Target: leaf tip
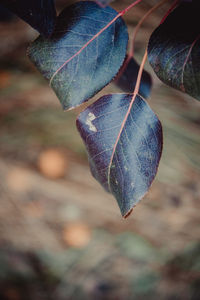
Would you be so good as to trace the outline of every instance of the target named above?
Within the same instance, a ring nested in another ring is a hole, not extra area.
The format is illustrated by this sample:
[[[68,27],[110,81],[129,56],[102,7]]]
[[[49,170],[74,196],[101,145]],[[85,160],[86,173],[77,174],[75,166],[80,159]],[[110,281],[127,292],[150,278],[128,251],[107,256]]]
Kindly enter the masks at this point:
[[[124,216],[123,214],[123,218],[126,219],[132,214],[133,210],[133,208],[136,206],[133,206]]]

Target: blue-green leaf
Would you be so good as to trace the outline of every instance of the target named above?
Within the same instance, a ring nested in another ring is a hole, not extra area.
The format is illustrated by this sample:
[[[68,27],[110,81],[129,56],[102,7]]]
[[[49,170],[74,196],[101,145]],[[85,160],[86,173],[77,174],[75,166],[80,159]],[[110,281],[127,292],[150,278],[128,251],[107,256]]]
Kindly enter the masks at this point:
[[[86,2],[78,2],[67,8],[63,11],[57,19],[56,28],[51,38],[47,39],[40,36],[30,47],[27,54],[46,79],[50,81],[50,85],[54,90],[60,101],[64,109],[69,109],[79,105],[93,96],[111,81],[118,71],[122,64],[125,58],[128,39],[127,28],[121,17],[118,19],[100,34],[98,33],[110,22],[118,15],[116,11],[110,7],[102,8],[94,2],[84,1]]]

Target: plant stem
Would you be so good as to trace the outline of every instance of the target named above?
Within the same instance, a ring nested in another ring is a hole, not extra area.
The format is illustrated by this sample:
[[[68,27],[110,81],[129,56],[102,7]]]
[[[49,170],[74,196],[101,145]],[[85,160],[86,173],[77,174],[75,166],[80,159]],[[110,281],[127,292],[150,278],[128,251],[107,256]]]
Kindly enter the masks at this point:
[[[181,0],[175,0],[172,5],[167,12],[161,21],[160,24],[162,24],[170,13],[171,13],[180,1]]]
[[[144,56],[142,60],[138,74],[136,85],[134,90],[132,99],[131,100],[126,114],[122,123],[116,140],[114,145],[112,153],[108,170],[108,184],[110,190],[110,172],[113,159],[117,145],[119,141],[120,137],[125,125],[129,115],[131,111],[132,106],[135,99],[138,94],[139,89],[141,80],[142,74],[147,57],[147,48],[146,48]],[[132,212],[132,208],[125,216],[125,218]]]
[[[143,0],[137,0],[134,2],[126,8],[119,13],[120,15],[121,16],[122,16],[132,8],[136,5],[142,1]]]
[[[138,32],[140,28],[143,23],[149,16],[150,15],[156,10],[164,4],[170,0],[162,0],[159,2],[148,11],[147,12],[140,20],[135,28],[132,41],[130,49],[128,56],[133,57],[134,55],[135,40]]]
[[[147,48],[146,48],[141,64],[139,70],[136,83],[135,88],[133,94],[132,102],[133,101],[134,101],[135,98],[139,91],[141,80],[144,67],[145,63],[147,59]]]
[[[143,23],[148,17],[150,15],[156,10],[164,4],[170,0],[162,0],[159,2],[149,10],[147,12],[140,20],[135,28],[133,35],[133,37],[129,53],[128,54],[122,68],[121,69],[118,75],[120,78],[120,74],[124,74],[123,73],[132,57],[134,56],[135,40],[138,32],[140,28]]]

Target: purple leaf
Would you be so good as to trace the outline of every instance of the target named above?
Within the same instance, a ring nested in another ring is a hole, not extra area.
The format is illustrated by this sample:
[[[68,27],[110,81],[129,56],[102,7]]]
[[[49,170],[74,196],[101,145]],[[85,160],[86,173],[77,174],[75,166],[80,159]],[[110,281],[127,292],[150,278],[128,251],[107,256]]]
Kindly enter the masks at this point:
[[[144,195],[148,190],[156,174],[162,150],[162,129],[161,124],[157,117],[146,102],[138,95],[133,102],[131,94],[114,94],[104,96],[97,101],[80,114],[77,120],[77,127],[86,146],[88,154],[91,171],[93,175],[107,191],[113,194],[117,200],[120,209],[123,216],[127,216],[131,210]]]
[[[148,55],[149,61],[157,76],[166,84],[190,95],[200,101],[200,17],[199,19],[200,4],[200,0],[194,0],[191,2],[181,2],[179,6],[171,13],[167,17],[164,21],[151,35],[148,47]]]
[[[127,57],[119,73],[115,79],[116,86],[117,85],[125,92],[133,93],[136,83],[138,75],[139,70],[139,66],[135,59],[131,57],[132,58]],[[143,70],[140,86],[139,93],[142,97],[147,98],[150,96],[151,89],[152,85],[152,80],[150,75],[147,71]]]
[[[79,105],[93,96],[113,79],[121,66],[125,58],[128,39],[127,28],[124,22],[120,17],[105,30],[100,35],[99,32],[105,27],[118,15],[116,11],[110,7],[101,8],[94,2],[85,1],[83,2],[78,2],[67,8],[58,16],[55,30],[51,38],[47,39],[40,37],[33,42],[29,49],[28,53],[29,57],[46,79],[50,81],[50,85],[54,90],[62,104],[64,109],[69,109]]]
[[[0,4],[0,22],[8,22],[14,19],[15,17],[6,7]]]
[[[5,6],[8,9],[26,22],[39,32],[41,34],[44,36],[48,37],[52,32],[54,28],[56,16],[56,12],[54,4],[54,0],[1,0],[1,4]]]

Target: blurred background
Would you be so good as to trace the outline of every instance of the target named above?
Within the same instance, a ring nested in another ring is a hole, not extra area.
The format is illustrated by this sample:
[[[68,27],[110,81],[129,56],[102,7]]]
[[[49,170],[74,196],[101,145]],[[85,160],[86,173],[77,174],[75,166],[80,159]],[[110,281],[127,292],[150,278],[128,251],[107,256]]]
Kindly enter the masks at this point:
[[[121,216],[114,198],[105,192],[91,176],[84,147],[75,126],[75,118],[80,109],[68,112],[63,112],[57,98],[46,82],[26,57],[26,47],[38,35],[34,30],[18,18],[8,14],[0,8],[0,300],[36,300],[98,299],[121,300],[127,299],[200,300],[200,244],[199,240],[200,176],[200,139],[200,104],[188,96],[165,86],[156,78],[147,63],[146,68],[153,76],[154,86],[149,103],[161,120],[164,128],[164,150],[158,174],[150,191],[134,210],[131,216],[124,221]],[[153,14],[145,23],[138,34],[135,51],[138,63],[141,59],[149,36],[169,7],[170,2]],[[140,18],[156,1],[144,1],[125,16],[129,28],[130,40],[135,26]],[[120,90],[112,83],[93,98],[97,99],[104,94]],[[119,11],[130,4],[130,0],[117,0],[111,3]],[[67,4],[75,1],[57,1],[58,11]]]

